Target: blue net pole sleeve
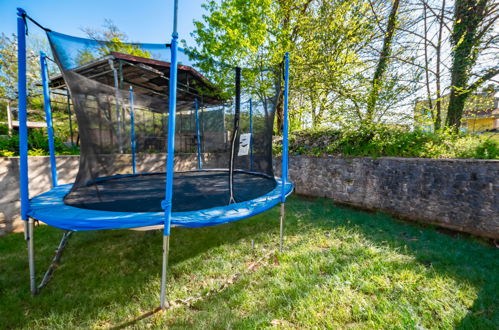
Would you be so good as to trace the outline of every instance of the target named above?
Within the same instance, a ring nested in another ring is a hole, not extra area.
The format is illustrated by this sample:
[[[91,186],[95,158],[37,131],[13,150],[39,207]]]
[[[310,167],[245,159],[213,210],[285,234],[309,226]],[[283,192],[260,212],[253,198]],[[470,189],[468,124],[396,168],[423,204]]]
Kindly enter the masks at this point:
[[[284,121],[283,126],[283,133],[282,156],[282,183],[283,187],[282,192],[281,201],[285,203],[286,196],[284,188],[285,183],[288,181],[288,105],[289,83],[289,52],[286,52],[285,57],[284,97],[283,112]]]
[[[252,104],[252,99],[249,99],[249,120],[250,138],[250,142],[249,140],[250,148],[250,171],[254,170],[253,169],[253,114],[252,109],[253,111]]]
[[[18,56],[18,109],[19,131],[19,143],[20,165],[20,189],[21,211],[21,219],[25,221],[28,220],[29,200],[28,173],[28,140],[27,117],[27,97],[26,74],[26,41],[25,18],[26,13],[22,8],[17,8],[17,14]]]
[[[171,49],[170,81],[169,90],[169,109],[168,132],[168,137],[166,179],[166,191],[164,204],[165,214],[164,235],[170,235],[171,215],[172,206],[173,186],[174,156],[175,134],[176,93],[177,81],[177,50],[178,35],[175,31],[172,36]]]
[[[53,124],[50,97],[48,81],[47,63],[46,58],[46,54],[42,51],[40,54],[40,60],[43,92],[44,107],[46,119],[48,140],[49,152],[50,157],[51,173],[52,187],[57,187],[57,171],[55,153]]]
[[[200,127],[199,122],[199,107],[198,98],[196,97],[194,101],[195,103],[195,121],[196,127],[197,147],[197,153],[198,169],[202,169],[201,147]]]
[[[134,109],[134,99],[133,88],[134,87],[130,86],[129,91],[130,113],[131,136],[131,141],[132,163],[132,168],[133,174],[136,174],[136,151],[135,130]]]

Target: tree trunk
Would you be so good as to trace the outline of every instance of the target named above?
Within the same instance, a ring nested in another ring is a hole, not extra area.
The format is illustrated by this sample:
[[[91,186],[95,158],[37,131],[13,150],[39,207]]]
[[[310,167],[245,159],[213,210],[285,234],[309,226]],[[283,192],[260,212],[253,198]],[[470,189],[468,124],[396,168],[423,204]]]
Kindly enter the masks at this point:
[[[284,93],[283,89],[282,89],[278,91],[279,94],[276,107],[277,126],[277,130],[279,133],[283,132],[284,118]]]
[[[436,112],[434,122],[434,127],[435,131],[440,130],[441,126],[441,72],[440,68],[441,62],[441,54],[442,34],[444,26],[444,18],[445,4],[445,0],[443,0],[441,10],[439,23],[438,42],[437,40],[436,54],[437,58],[436,67]]]
[[[290,25],[291,19],[291,11],[297,9],[303,17],[306,13],[312,0],[307,0],[297,7],[289,6],[290,3],[286,3],[286,1],[282,1],[278,2],[281,6],[282,18],[282,26],[284,31],[288,30]],[[283,88],[279,88],[279,95],[278,102],[276,106],[277,126],[277,131],[282,134],[283,130],[284,119],[283,106]],[[296,23],[290,32],[289,38],[283,48],[286,52],[291,50],[291,45],[295,44],[298,37],[299,37],[298,33],[300,32],[300,25]],[[284,60],[281,67],[284,69]],[[279,73],[282,75],[283,71]]]
[[[374,115],[377,100],[378,100],[380,91],[382,87],[383,76],[387,68],[392,49],[392,43],[396,27],[398,10],[400,2],[400,0],[394,0],[389,16],[386,30],[383,42],[383,46],[372,82],[372,86],[367,103],[367,109],[365,121],[367,124],[372,123]]]
[[[310,101],[312,120],[312,128],[315,129],[318,127],[318,119],[317,106],[316,99],[317,101],[317,97],[316,95],[312,93],[311,96]]]
[[[470,73],[476,62],[480,40],[478,30],[486,15],[486,9],[488,0],[456,0],[454,11],[454,26],[451,34],[452,54],[451,81],[451,89],[448,108],[447,112],[446,125],[451,128],[456,132],[459,130],[466,100],[470,94],[469,83]]]
[[[7,111],[8,130],[8,135],[11,136],[13,131],[12,114],[10,107],[10,101],[7,101],[6,111]]]
[[[427,33],[428,35],[427,20],[427,11],[426,6],[423,6],[423,12],[424,16],[423,20],[424,24],[424,48],[425,70],[426,85],[427,93],[428,109],[429,109],[432,116],[433,122],[434,120],[433,109],[432,99],[432,95],[430,86],[429,71],[428,45],[428,40]]]

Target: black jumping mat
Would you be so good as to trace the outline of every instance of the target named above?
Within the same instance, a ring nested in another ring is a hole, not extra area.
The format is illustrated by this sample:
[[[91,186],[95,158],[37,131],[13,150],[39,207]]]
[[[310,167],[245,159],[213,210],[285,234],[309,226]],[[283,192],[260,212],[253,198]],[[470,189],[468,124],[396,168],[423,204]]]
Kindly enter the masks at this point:
[[[80,208],[119,212],[157,212],[162,211],[161,202],[165,199],[166,179],[165,173],[156,173],[152,174],[145,174],[120,176],[107,179],[97,180],[92,184],[81,187],[74,187],[64,200],[65,204]],[[176,212],[193,211],[228,205],[230,197],[229,186],[229,171],[190,171],[188,172],[178,172],[174,173],[172,211]],[[234,195],[236,202],[242,202],[254,199],[266,194],[274,189],[276,185],[275,180],[268,176],[245,172],[234,172]]]

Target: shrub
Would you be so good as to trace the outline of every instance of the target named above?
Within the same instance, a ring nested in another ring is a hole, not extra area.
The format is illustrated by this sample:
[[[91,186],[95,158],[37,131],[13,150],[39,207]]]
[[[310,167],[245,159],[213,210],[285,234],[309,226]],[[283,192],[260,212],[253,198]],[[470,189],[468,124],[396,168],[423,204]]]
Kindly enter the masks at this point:
[[[0,157],[12,157],[16,156],[15,152],[3,150],[0,150]]]
[[[6,124],[0,124],[0,135],[7,135],[8,133],[8,125]]]
[[[381,157],[385,156],[404,157],[439,158],[466,158],[499,159],[499,143],[493,136],[475,135],[464,133],[455,134],[445,131],[435,133],[418,130],[411,130],[400,128],[381,125],[369,127],[340,130],[325,130],[317,131],[309,130],[290,133],[290,154],[300,154],[320,156],[335,155],[351,157],[360,156]],[[275,143],[274,148],[275,153],[280,153],[281,143]]]
[[[43,129],[30,129],[28,136],[28,156],[38,156],[49,155],[49,150],[47,137]],[[6,136],[0,137],[0,157],[11,157],[19,155],[19,137],[17,132],[11,136]],[[79,147],[66,147],[59,137],[55,136],[54,139],[54,145],[56,154],[68,155],[79,154]]]

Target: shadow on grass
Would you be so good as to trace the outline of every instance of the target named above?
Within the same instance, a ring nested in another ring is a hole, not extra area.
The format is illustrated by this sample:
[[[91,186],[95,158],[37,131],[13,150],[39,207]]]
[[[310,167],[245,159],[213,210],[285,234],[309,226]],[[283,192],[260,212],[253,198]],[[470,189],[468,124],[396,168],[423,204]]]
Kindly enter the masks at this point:
[[[287,204],[286,237],[286,252],[278,257],[277,265],[270,264],[244,276],[227,288],[192,305],[169,311],[163,315],[154,313],[158,304],[161,263],[161,232],[116,231],[76,233],[69,243],[66,253],[49,286],[37,297],[30,297],[25,246],[22,235],[13,235],[0,239],[0,312],[0,324],[8,328],[31,326],[67,327],[68,323],[101,327],[116,327],[140,326],[144,320],[174,327],[216,327],[266,327],[272,324],[281,325],[298,320],[296,326],[331,326],[329,315],[334,315],[340,326],[363,324],[375,317],[382,319],[391,313],[402,319],[401,324],[411,327],[420,326],[418,317],[426,327],[489,328],[498,325],[499,251],[470,238],[446,236],[432,229],[397,221],[383,214],[373,214],[335,206],[330,200],[292,197]],[[177,278],[186,273],[199,271],[201,264],[189,264],[190,269],[182,266],[183,261],[204,257],[208,250],[220,248],[222,253],[256,238],[269,245],[278,239],[278,212],[277,208],[266,213],[243,221],[220,226],[194,229],[178,228],[172,231],[169,284],[175,286]],[[387,294],[375,283],[362,283],[362,272],[366,271],[393,276],[408,271],[416,274],[420,269],[422,281],[430,281],[437,277],[449,278],[475,289],[476,295],[470,308],[459,317],[443,320],[438,319],[448,311],[434,310],[418,302],[419,297],[405,297],[406,292],[393,289]],[[37,227],[38,277],[49,261],[61,232],[49,227]],[[360,302],[347,300],[347,290],[359,291],[378,298],[395,297],[391,304],[374,311],[366,311]],[[328,310],[331,301],[320,300],[326,291],[339,289],[339,296],[334,296],[350,315],[341,315],[341,309]],[[370,246],[395,252],[408,258],[383,263],[378,254],[371,251]],[[94,324],[95,320],[111,318],[114,324]],[[314,304],[325,313],[320,315],[309,312]],[[113,317],[101,317],[106,312],[112,311]],[[411,299],[408,307],[398,303]],[[135,303],[132,310],[126,306],[131,302]],[[389,326],[391,320],[386,319],[384,325]],[[419,310],[410,310],[415,305]]]

